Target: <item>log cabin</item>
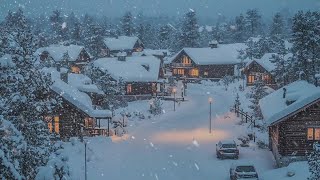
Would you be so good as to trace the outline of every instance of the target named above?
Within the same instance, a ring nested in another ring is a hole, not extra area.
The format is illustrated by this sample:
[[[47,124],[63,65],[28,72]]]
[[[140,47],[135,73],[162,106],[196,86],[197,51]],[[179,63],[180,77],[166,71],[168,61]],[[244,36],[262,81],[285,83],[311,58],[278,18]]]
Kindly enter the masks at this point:
[[[39,48],[34,54],[37,58],[40,63],[49,63],[51,67],[52,66],[59,66],[63,63],[64,63],[70,68],[72,73],[78,73],[78,74],[82,72],[84,67],[89,63],[91,59],[91,55],[88,52],[83,46],[73,45],[66,46],[62,45],[52,45],[48,47]]]
[[[50,132],[57,134],[63,139],[67,139],[71,137],[80,136],[107,135],[109,135],[110,126],[109,128],[101,126],[101,124],[111,123],[110,121],[112,117],[111,111],[101,109],[92,99],[88,94],[96,92],[100,93],[97,89],[93,84],[82,83],[84,79],[89,80],[83,77],[76,74],[69,73],[65,68],[61,68],[60,72],[53,68],[43,68],[42,72],[47,75],[51,75],[53,83],[50,88],[54,94],[61,97],[62,101],[61,106],[55,108],[51,114],[44,115],[45,120],[48,125]]]
[[[264,118],[268,126],[269,134],[269,147],[273,154],[279,167],[286,166],[291,162],[297,160],[305,160],[307,154],[313,150],[313,144],[316,142],[320,142],[320,88],[317,87],[305,81],[300,80],[292,83],[270,94],[259,101],[260,108]]]
[[[153,56],[132,56],[130,57],[122,56],[111,58],[102,58],[94,61],[94,66],[102,70],[107,72],[116,81],[121,81],[125,83],[125,90],[126,95],[153,95],[157,94],[160,90],[160,86],[162,82],[159,81],[160,69],[160,60]]]
[[[276,88],[276,84],[273,74],[272,76],[272,71],[275,70],[276,66],[273,62],[272,64],[272,57],[273,57],[277,54],[273,53],[266,53],[261,59],[249,60],[244,69],[244,73],[246,77],[246,85],[248,86],[252,86],[257,79],[261,80],[268,86],[272,88]]]
[[[229,44],[223,44],[219,45],[215,40],[210,43],[210,47],[206,48],[184,48],[179,52],[171,58],[171,65],[172,75],[176,77],[195,78],[222,78],[225,76],[234,76],[236,67],[240,62],[238,58],[238,51],[246,47],[243,43]]]
[[[115,38],[113,37],[108,37],[104,39],[105,50],[104,48],[103,51],[103,52],[107,52],[105,57],[116,56],[120,52],[126,52],[128,56],[131,56],[133,52],[142,52],[144,49],[144,45],[141,40],[137,37],[121,36]]]

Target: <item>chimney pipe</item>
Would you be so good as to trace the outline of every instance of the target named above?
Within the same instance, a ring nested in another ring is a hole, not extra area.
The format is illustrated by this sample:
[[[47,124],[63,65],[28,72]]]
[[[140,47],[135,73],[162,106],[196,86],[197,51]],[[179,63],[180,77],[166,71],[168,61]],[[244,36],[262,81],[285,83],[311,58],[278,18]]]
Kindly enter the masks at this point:
[[[285,88],[283,88],[283,96],[284,100],[286,97],[286,93],[287,89]]]

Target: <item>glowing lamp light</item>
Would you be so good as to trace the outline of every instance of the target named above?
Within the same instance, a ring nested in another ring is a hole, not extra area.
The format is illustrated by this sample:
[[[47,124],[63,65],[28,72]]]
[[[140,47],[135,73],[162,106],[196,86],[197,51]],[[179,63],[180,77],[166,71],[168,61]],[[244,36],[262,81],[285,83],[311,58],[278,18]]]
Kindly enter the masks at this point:
[[[210,97],[209,96],[208,102],[211,103],[212,103],[213,99]]]
[[[174,87],[172,91],[174,92],[172,93],[176,93],[176,89]]]

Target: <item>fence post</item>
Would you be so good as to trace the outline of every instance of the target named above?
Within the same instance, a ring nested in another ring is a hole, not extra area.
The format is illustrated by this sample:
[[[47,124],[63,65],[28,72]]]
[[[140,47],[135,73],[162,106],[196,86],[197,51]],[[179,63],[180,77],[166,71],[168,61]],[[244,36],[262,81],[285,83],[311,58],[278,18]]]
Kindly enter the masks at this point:
[[[242,108],[240,114],[241,112],[241,118],[243,121],[243,110]]]
[[[253,120],[254,127],[256,127],[256,124],[255,119],[252,118]]]

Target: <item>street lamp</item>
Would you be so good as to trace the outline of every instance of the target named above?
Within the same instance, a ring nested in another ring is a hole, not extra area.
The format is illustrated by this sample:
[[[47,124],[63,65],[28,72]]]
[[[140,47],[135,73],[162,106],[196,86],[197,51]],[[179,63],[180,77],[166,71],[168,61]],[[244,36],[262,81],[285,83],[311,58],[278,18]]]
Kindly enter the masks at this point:
[[[213,100],[210,96],[208,100],[209,102],[209,107],[210,105],[209,110],[210,108],[209,117],[209,133],[211,133],[212,124],[211,120],[212,122],[211,118],[212,112],[211,108],[212,110],[211,106],[212,108],[212,102]]]
[[[87,142],[88,141],[84,140],[85,150],[85,180],[87,180],[87,156],[86,158],[87,154],[86,156],[87,152]]]
[[[174,96],[174,110],[175,112],[175,108],[176,96],[176,89],[174,87],[173,90],[172,89]]]

